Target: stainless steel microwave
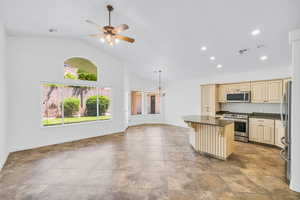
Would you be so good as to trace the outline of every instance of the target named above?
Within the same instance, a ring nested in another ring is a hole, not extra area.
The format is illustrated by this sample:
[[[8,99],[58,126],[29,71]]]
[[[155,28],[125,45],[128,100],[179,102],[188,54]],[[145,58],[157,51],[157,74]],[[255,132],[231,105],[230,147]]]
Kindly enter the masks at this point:
[[[226,96],[226,101],[229,102],[243,102],[247,103],[250,102],[250,97],[251,99],[250,92],[246,91],[247,92],[241,92],[231,93],[227,93]]]

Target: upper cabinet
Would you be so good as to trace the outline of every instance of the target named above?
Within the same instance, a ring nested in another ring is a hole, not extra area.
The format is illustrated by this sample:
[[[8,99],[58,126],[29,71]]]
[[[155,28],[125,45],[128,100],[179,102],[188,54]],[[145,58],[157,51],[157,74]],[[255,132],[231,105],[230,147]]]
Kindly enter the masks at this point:
[[[217,111],[219,110],[219,106],[217,103],[217,86],[214,84],[210,84],[212,85],[201,85],[201,113],[202,115],[211,116],[215,116],[216,112]]]
[[[228,85],[223,84],[222,85],[218,85],[217,87],[218,93],[217,97],[218,95],[218,102],[222,102],[222,103],[226,102],[227,86]]]
[[[251,83],[251,102],[254,103],[280,103],[282,98],[283,90],[282,84],[283,84],[282,80],[270,80],[268,81],[256,81]]]
[[[258,81],[256,82],[252,82],[251,85],[251,102],[256,103],[263,103],[267,102],[267,85],[266,81]]]
[[[281,103],[283,94],[283,81],[281,80],[270,80],[272,81],[267,81],[268,97],[268,102],[271,103]]]
[[[245,92],[250,91],[251,88],[250,83],[250,82],[242,82],[244,83],[240,83],[236,84],[236,88],[235,86],[236,89],[236,92]]]
[[[250,82],[244,82],[240,83],[236,83],[230,84],[226,84],[226,92],[229,93],[234,93],[239,92],[250,91]]]
[[[227,102],[226,101],[226,95],[229,93],[235,93],[239,92],[250,91],[251,87],[250,86],[250,82],[243,82],[241,83],[223,84],[218,85],[217,90],[218,88],[218,102],[223,103]]]
[[[289,77],[285,79],[280,79],[268,80],[258,81],[234,83],[218,84],[217,87],[217,102],[222,103],[226,103],[226,95],[229,93],[250,92],[251,96],[251,100],[250,103],[281,103],[282,98],[285,91],[285,83],[291,80]]]

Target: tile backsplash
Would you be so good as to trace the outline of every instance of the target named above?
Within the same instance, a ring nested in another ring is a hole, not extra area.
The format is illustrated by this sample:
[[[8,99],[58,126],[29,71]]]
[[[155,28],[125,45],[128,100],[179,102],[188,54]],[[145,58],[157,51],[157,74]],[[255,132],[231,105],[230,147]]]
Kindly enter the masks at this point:
[[[259,104],[249,103],[226,103],[221,105],[221,110],[226,111],[237,112],[250,113],[255,112],[274,113],[280,113],[280,104],[263,104],[257,103]]]

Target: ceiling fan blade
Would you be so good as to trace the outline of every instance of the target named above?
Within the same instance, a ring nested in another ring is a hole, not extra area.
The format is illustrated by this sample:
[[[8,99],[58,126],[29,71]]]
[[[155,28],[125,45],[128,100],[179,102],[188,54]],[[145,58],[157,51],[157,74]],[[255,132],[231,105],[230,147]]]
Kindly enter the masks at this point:
[[[115,33],[119,33],[128,29],[129,29],[129,26],[126,24],[122,24],[120,25],[115,27],[114,30]]]
[[[87,23],[97,26],[98,28],[102,30],[102,26],[101,26],[90,20],[86,20]]]
[[[96,34],[91,34],[88,36],[98,38],[102,38],[104,35],[100,33]]]
[[[117,34],[116,36],[115,34],[115,37],[121,40],[126,41],[132,43],[136,42],[135,41],[135,39],[128,37]]]

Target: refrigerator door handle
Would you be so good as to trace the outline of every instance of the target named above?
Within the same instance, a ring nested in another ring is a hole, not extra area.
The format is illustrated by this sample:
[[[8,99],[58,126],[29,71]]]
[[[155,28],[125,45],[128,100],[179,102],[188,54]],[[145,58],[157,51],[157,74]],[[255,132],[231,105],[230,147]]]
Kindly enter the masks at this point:
[[[286,153],[285,149],[281,149],[280,152],[280,157],[284,160],[288,162],[288,160],[285,155],[285,151]]]
[[[284,137],[281,138],[281,143],[285,146],[287,146],[286,139],[285,135]]]
[[[282,121],[284,128],[286,126],[285,121],[283,115],[283,104],[285,103],[285,99],[286,93],[284,93],[281,99],[280,110],[281,121]]]

